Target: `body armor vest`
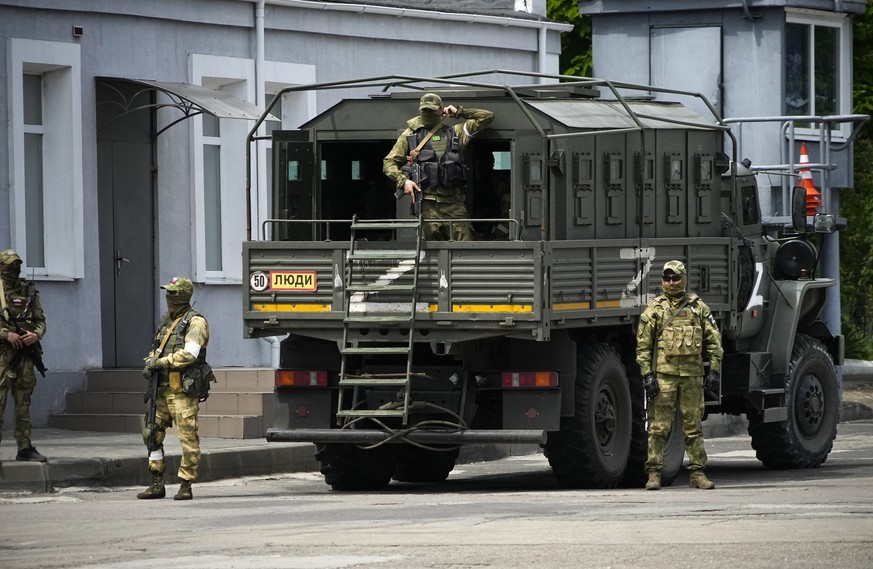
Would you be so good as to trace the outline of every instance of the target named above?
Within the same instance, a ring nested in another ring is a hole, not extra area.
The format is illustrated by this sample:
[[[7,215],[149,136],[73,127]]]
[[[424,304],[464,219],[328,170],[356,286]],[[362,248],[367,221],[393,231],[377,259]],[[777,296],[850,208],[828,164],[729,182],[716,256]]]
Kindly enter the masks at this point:
[[[659,331],[658,350],[665,356],[698,356],[702,354],[703,338],[703,326],[701,312],[697,303],[698,297],[693,294],[689,301],[675,315],[666,327]],[[665,298],[661,303],[665,319],[669,317],[676,309],[670,305],[670,300]]]
[[[430,188],[443,187],[452,189],[464,187],[466,179],[466,169],[462,162],[460,151],[460,141],[454,129],[448,125],[443,125],[422,148],[416,157],[416,161],[422,165],[422,178],[420,185],[423,190]],[[430,131],[427,127],[418,128],[412,135],[406,138],[410,149],[416,148]],[[445,150],[440,158],[433,144],[435,139],[440,142],[439,146],[444,146]]]
[[[204,318],[201,314],[193,310],[189,310],[185,314],[180,322],[176,326],[170,335],[161,356],[165,356],[176,352],[184,348],[188,324],[193,317],[198,316]],[[159,344],[172,322],[176,320],[166,313],[159,323],[159,330],[156,336],[156,340]],[[201,349],[196,361],[190,366],[198,366],[206,363],[206,347]]]

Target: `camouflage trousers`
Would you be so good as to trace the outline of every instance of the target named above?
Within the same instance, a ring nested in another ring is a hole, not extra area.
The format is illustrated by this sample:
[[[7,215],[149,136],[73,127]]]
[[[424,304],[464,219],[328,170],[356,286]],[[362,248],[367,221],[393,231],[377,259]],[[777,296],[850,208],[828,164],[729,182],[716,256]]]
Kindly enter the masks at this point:
[[[0,351],[0,434],[3,426],[8,394],[11,390],[14,404],[14,434],[19,451],[31,446],[32,423],[30,413],[31,398],[36,384],[35,372],[31,361],[25,356],[19,357],[14,366],[10,366],[10,362],[14,358],[16,351],[7,349]]]
[[[657,379],[661,392],[649,403],[648,452],[645,467],[647,471],[660,471],[663,466],[664,450],[678,406],[680,410],[685,447],[688,457],[690,470],[699,470],[705,467],[707,459],[704,444],[701,420],[704,409],[703,376],[683,377],[658,373]]]
[[[182,456],[178,472],[178,478],[186,480],[196,480],[201,454],[199,441],[198,426],[199,399],[186,396],[182,392],[176,393],[167,384],[161,386],[158,393],[156,417],[157,424],[166,427],[175,425],[182,452]],[[160,449],[151,453],[149,457],[149,471],[163,474],[166,467],[164,456],[163,441],[165,437],[165,430],[160,430],[155,435],[156,442],[160,445]]]
[[[423,235],[425,240],[438,240],[473,241],[472,226],[467,222],[447,223],[449,222],[433,223],[424,222]],[[422,205],[422,215],[424,219],[463,219],[469,217],[464,202],[440,202],[425,198]]]

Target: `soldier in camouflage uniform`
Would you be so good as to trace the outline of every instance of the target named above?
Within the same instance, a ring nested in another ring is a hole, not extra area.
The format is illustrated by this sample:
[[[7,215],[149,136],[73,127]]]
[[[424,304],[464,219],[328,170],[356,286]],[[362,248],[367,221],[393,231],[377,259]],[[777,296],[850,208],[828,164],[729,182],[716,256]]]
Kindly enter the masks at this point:
[[[686,293],[687,275],[685,264],[675,260],[665,263],[663,270],[663,286],[665,294],[655,298],[641,315],[638,329],[636,359],[639,366],[649,403],[648,454],[645,466],[648,473],[647,490],[658,490],[661,486],[661,472],[665,445],[678,404],[681,414],[685,445],[690,464],[690,484],[691,488],[712,489],[716,486],[705,476],[706,455],[701,422],[704,409],[704,391],[718,393],[719,373],[723,353],[720,333],[709,308],[695,293]],[[704,357],[709,359],[710,369],[704,381]]]
[[[165,467],[163,444],[165,429],[175,424],[182,451],[182,455],[178,475],[182,482],[174,500],[189,500],[193,498],[191,483],[196,480],[201,453],[199,444],[198,417],[200,397],[197,392],[189,388],[193,384],[191,378],[212,375],[205,360],[209,334],[207,321],[202,315],[192,309],[190,303],[193,292],[193,284],[188,278],[174,277],[169,283],[160,287],[166,290],[167,311],[161,318],[152,349],[145,361],[144,377],[150,378],[155,374],[158,381],[156,421],[154,426],[147,424],[143,434],[147,448],[151,448],[148,465],[152,478],[150,486],[136,497],[140,499],[164,498],[166,494],[163,478]]]
[[[414,191],[423,191],[422,218],[427,219],[461,219],[469,217],[465,203],[465,168],[462,158],[463,151],[468,142],[492,122],[495,114],[486,110],[458,107],[452,105],[444,106],[440,95],[428,93],[420,98],[420,115],[407,121],[407,127],[397,140],[394,146],[383,162],[383,171],[396,185],[397,189],[414,197]],[[426,223],[423,229],[424,238],[431,240],[473,240],[473,234],[469,222],[454,223]],[[424,180],[422,188],[408,177],[400,168],[414,161],[421,164]],[[465,121],[452,126],[443,124],[445,117],[457,118]],[[415,150],[430,135],[429,139],[421,147],[419,152]]]
[[[15,436],[18,449],[16,460],[46,462],[46,458],[35,449],[31,442],[32,427],[30,413],[30,402],[36,383],[33,360],[21,351],[23,347],[36,345],[46,333],[46,322],[38,293],[32,284],[19,277],[22,261],[15,251],[8,249],[0,252],[0,312],[0,388],[0,432],[1,434],[8,393],[12,391],[14,403]],[[18,334],[13,319],[24,333]]]

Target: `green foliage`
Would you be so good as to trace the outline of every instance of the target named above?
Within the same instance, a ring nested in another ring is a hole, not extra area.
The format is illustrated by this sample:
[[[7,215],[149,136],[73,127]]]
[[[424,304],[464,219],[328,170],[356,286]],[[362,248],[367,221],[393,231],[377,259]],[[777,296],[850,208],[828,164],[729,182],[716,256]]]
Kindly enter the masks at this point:
[[[593,70],[592,47],[592,32],[591,21],[589,17],[580,15],[578,8],[578,0],[547,0],[547,16],[553,20],[573,24],[575,29],[562,35],[562,50],[559,63],[561,74],[585,77],[591,76]]]
[[[873,217],[873,127],[868,123],[859,135],[854,146],[854,188],[840,191],[840,212],[847,218],[848,226],[840,235],[840,276],[843,329],[847,343],[846,347],[847,357],[856,357],[863,359],[873,359],[873,267],[869,253],[873,250],[873,232],[869,231],[870,221]],[[854,91],[855,113],[873,114],[873,3],[867,3],[865,15],[856,16],[853,23]],[[850,351],[857,355],[849,356]]]
[[[852,321],[844,316],[842,319],[842,332],[844,336],[845,344],[845,357],[848,359],[873,360],[873,336],[865,333]]]

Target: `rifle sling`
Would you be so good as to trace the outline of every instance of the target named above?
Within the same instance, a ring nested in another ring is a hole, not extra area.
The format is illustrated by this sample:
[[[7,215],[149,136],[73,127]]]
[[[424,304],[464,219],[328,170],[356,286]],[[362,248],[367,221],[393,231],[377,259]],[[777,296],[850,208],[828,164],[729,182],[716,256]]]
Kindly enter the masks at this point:
[[[434,128],[429,132],[425,136],[413,150],[409,153],[408,158],[410,163],[415,160],[415,158],[423,147],[437,131],[443,126],[444,120],[440,120]]]
[[[173,323],[164,336],[160,344],[155,353],[157,357],[159,357],[167,343],[170,336],[175,328],[185,315],[187,312],[179,316]]]

